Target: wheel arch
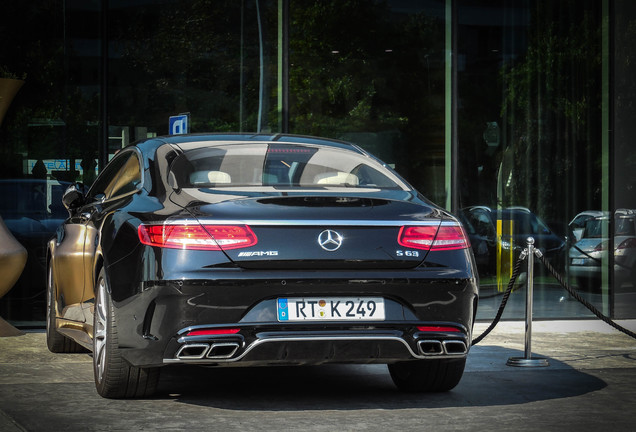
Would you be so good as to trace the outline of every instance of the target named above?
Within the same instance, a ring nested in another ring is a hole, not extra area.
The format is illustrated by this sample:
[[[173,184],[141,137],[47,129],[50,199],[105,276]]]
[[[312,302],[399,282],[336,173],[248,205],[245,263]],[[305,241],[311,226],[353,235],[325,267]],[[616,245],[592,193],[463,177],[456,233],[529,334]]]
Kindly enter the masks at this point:
[[[97,293],[97,285],[99,277],[101,271],[104,267],[105,266],[104,262],[104,258],[102,254],[100,253],[96,255],[95,263],[93,273],[93,293],[96,297]]]

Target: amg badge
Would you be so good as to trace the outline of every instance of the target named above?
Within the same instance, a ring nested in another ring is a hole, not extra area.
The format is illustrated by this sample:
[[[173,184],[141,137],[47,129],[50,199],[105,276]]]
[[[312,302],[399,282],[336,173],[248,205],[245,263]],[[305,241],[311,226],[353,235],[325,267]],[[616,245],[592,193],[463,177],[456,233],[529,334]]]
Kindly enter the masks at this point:
[[[252,257],[273,256],[278,256],[278,251],[252,251],[248,252],[240,252],[237,257]]]

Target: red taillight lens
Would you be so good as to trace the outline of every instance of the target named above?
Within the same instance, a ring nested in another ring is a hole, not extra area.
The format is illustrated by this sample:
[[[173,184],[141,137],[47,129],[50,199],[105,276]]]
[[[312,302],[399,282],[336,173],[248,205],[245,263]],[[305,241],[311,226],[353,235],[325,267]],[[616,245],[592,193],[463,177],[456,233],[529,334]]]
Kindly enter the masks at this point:
[[[236,334],[241,330],[238,328],[232,328],[230,329],[205,329],[189,331],[185,336],[208,336],[229,335]]]
[[[419,249],[430,250],[437,231],[437,226],[421,226],[414,227],[405,226],[400,229],[398,236],[398,243],[402,246]]]
[[[211,235],[219,246],[223,249],[231,249],[249,247],[257,244],[257,238],[253,231],[246,225],[231,226],[221,225],[203,225],[204,229]]]
[[[249,227],[244,225],[152,225],[141,224],[138,229],[139,240],[144,244],[167,248],[202,250],[226,250],[254,246],[257,242],[257,237]]]
[[[443,225],[438,228],[437,226],[405,226],[401,228],[398,237],[398,243],[402,246],[410,248],[426,250],[434,250],[438,251],[464,249],[470,247],[470,243],[463,229],[460,225]]]

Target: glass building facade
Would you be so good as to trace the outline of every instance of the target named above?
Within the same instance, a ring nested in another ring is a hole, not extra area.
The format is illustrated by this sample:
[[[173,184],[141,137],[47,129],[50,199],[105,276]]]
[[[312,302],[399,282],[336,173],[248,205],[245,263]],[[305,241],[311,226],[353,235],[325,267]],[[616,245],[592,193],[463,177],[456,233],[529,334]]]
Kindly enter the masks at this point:
[[[386,161],[432,201],[460,216],[466,225],[479,268],[481,287],[479,319],[494,318],[519,250],[531,235],[556,269],[590,302],[612,318],[636,318],[636,82],[636,3],[628,0],[36,0],[4,3],[0,8],[0,189],[0,217],[29,252],[26,268],[17,284],[0,301],[0,317],[21,325],[42,325],[45,314],[46,242],[67,215],[59,199],[68,182],[79,181],[89,185],[116,151],[136,140],[169,133],[169,116],[188,113],[190,132],[256,132],[305,134],[337,138],[356,143]],[[592,314],[569,295],[545,269],[535,271],[535,318],[592,318]],[[525,294],[522,285],[512,293],[504,318],[523,318]]]

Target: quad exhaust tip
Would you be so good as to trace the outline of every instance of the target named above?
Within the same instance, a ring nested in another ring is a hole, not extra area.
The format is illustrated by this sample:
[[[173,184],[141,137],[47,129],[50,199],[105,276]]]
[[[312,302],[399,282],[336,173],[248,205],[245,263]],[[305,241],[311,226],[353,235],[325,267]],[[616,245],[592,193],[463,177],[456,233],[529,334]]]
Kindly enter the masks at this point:
[[[235,342],[229,342],[225,343],[213,343],[210,348],[209,352],[207,353],[206,357],[212,359],[227,359],[233,357],[239,348],[239,344]]]
[[[209,359],[229,359],[235,355],[239,348],[239,343],[235,342],[218,342],[220,343],[204,344],[187,344],[182,346],[177,352],[176,357],[181,360],[197,360],[206,358]]]
[[[418,342],[418,348],[421,354],[428,356],[440,355],[444,355],[444,350],[441,341],[437,340],[423,340]]]
[[[183,360],[189,360],[202,359],[205,355],[209,348],[209,344],[189,344],[187,345],[183,345],[179,350],[176,355],[177,358]]]
[[[442,343],[444,347],[445,352],[450,355],[465,354],[468,352],[467,346],[463,341],[455,340],[449,340],[447,341],[443,341]]]
[[[427,356],[457,355],[462,355],[468,352],[467,346],[463,341],[455,340],[442,341],[438,340],[420,340],[417,344],[420,354]]]

